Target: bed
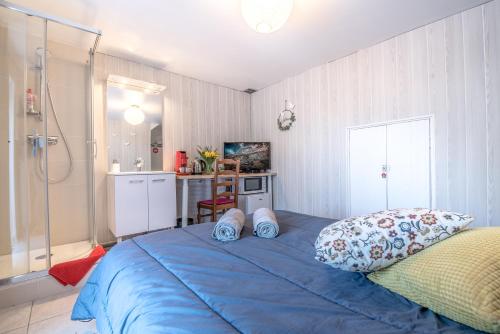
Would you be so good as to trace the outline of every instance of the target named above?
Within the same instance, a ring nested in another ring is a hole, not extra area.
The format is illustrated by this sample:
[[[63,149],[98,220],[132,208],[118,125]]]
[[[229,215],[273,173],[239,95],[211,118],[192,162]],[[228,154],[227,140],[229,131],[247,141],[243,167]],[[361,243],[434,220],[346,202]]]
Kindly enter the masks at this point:
[[[314,242],[319,232],[334,220],[281,211],[276,211],[281,234],[275,239],[263,239],[252,236],[250,224],[245,226],[241,239],[234,242],[222,243],[210,238],[214,223],[200,224],[181,229],[157,232],[133,238],[113,247],[99,264],[80,293],[72,313],[72,320],[97,319],[97,328],[101,334],[114,333],[359,333],[368,331],[372,333],[478,333],[471,328],[440,316],[368,280],[364,274],[340,271],[314,260]]]

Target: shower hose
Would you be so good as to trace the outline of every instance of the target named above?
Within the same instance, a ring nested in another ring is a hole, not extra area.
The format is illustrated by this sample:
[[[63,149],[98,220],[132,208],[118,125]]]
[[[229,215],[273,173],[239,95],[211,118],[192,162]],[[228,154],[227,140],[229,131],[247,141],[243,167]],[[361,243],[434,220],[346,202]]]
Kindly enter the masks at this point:
[[[47,93],[50,107],[54,116],[55,122],[62,139],[69,160],[69,164],[67,169],[65,173],[62,177],[58,178],[52,178],[48,177],[48,183],[53,184],[59,183],[65,181],[71,174],[73,170],[73,158],[72,153],[69,146],[67,138],[60,123],[58,115],[54,106],[53,98],[52,97],[49,83],[47,81]],[[42,150],[39,150],[38,168],[43,178],[44,172],[44,159],[45,155]],[[45,148],[49,147],[46,140]]]

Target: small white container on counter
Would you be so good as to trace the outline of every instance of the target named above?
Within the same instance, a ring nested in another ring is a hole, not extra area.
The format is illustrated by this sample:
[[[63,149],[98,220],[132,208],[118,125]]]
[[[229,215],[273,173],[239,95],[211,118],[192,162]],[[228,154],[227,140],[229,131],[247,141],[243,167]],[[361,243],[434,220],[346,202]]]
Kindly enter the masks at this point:
[[[113,159],[112,168],[112,172],[115,173],[119,173],[120,171],[120,163],[115,159],[114,161]]]

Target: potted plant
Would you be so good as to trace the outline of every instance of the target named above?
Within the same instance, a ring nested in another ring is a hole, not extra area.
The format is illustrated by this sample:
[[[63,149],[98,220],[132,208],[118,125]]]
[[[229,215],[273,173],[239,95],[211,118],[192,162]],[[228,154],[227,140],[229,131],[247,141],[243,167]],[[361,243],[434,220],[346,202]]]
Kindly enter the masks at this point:
[[[213,165],[216,160],[219,156],[219,154],[216,149],[212,149],[212,147],[210,146],[206,146],[202,148],[202,147],[198,146],[197,151],[199,155],[201,160],[205,162],[204,171],[205,174],[209,174],[213,173]]]

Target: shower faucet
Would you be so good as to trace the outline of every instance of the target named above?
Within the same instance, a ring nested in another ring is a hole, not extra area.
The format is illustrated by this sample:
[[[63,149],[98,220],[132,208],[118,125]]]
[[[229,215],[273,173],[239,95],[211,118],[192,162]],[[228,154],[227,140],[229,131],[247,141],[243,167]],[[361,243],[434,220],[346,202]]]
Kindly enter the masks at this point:
[[[37,145],[37,141],[38,142],[45,137],[43,135],[35,134],[30,134],[32,135],[27,135],[27,139],[29,143],[33,145]],[[55,145],[58,143],[59,139],[59,137],[57,136],[47,136],[47,141],[48,145]]]
[[[136,168],[137,171],[142,171],[143,166],[144,162],[143,158],[142,157],[138,157],[134,162],[134,164]]]
[[[27,140],[32,146],[31,153],[32,151],[33,158],[37,156],[39,150],[43,149],[45,145],[46,142],[48,147],[50,145],[55,145],[58,143],[58,139],[60,139],[56,136],[47,136],[47,140],[46,141],[44,136],[37,133],[36,129],[33,129],[31,135],[27,135]]]

